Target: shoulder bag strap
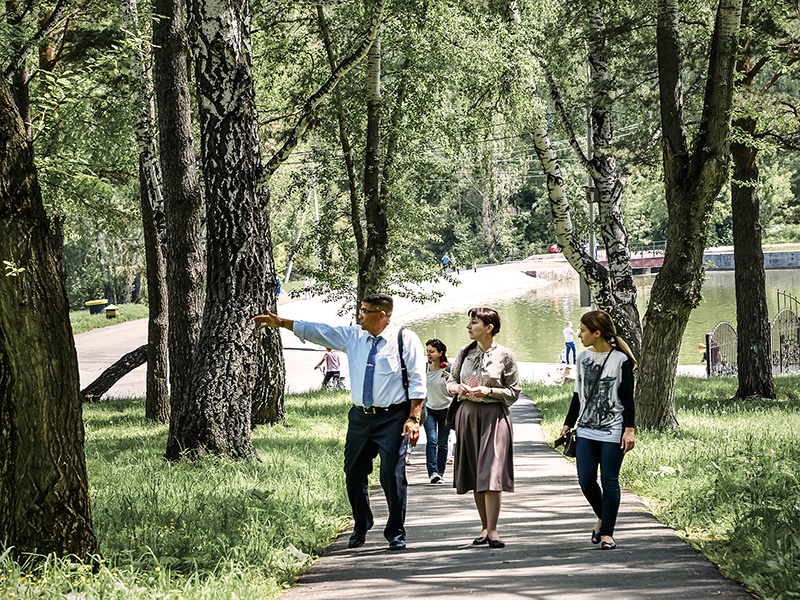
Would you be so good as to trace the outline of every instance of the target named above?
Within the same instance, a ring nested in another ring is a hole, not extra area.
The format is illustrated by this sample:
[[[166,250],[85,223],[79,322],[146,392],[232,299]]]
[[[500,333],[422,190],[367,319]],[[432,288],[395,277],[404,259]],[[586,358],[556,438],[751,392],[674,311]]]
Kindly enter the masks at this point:
[[[409,379],[406,364],[404,360],[403,353],[404,348],[403,341],[403,337],[402,333],[405,328],[401,327],[398,332],[398,337],[397,342],[401,368],[402,383],[405,392],[406,400],[409,400],[409,395],[408,391],[409,387]]]

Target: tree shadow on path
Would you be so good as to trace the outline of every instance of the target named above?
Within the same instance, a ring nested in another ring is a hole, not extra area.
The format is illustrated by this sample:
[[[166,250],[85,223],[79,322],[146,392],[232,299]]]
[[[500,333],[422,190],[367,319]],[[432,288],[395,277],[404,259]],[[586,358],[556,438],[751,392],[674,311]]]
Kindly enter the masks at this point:
[[[368,598],[372,600],[412,598],[436,599],[470,595],[499,599],[526,598],[548,599],[599,598],[630,599],[642,598],[687,599],[712,598],[753,598],[743,587],[722,576],[716,567],[648,513],[640,499],[624,489],[616,536],[619,547],[613,551],[603,551],[589,540],[595,519],[578,486],[574,464],[552,450],[543,440],[539,411],[529,398],[521,398],[513,407],[516,493],[504,494],[499,529],[506,546],[503,550],[470,544],[481,528],[471,493],[459,497],[451,486],[450,472],[445,474],[447,485],[430,485],[424,465],[424,447],[415,454],[415,464],[408,467],[409,491],[407,526],[408,550],[391,553],[381,534],[387,512],[381,488],[373,489],[372,501],[376,524],[363,548],[347,550],[349,531],[342,533],[283,598],[294,599]]]

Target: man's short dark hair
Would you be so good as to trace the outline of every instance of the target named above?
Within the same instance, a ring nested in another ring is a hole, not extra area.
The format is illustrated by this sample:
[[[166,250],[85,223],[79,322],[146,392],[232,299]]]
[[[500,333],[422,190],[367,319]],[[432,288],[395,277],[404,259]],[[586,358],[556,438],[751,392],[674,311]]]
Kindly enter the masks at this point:
[[[363,298],[362,302],[372,305],[384,311],[389,315],[391,315],[393,310],[393,297],[386,294],[376,293],[374,294],[369,294]]]

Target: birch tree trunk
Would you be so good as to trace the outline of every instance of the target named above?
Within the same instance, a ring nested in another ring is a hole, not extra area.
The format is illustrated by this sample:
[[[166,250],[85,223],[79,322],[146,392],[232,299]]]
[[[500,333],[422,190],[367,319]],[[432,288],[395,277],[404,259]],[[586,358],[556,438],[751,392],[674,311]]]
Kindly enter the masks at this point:
[[[666,251],[662,269],[655,279],[643,325],[642,357],[636,395],[637,425],[661,430],[676,427],[674,385],[681,342],[691,310],[699,303],[704,272],[703,258],[710,213],[714,201],[728,176],[730,118],[742,4],[742,0],[720,0],[713,34],[701,122],[690,152],[683,112],[681,65],[678,41],[678,0],[658,0],[657,41],[665,187],[669,219]]]
[[[356,306],[360,306],[360,302],[367,294],[381,291],[384,278],[383,268],[388,256],[388,222],[385,203],[386,197],[381,194],[380,187],[381,110],[382,104],[380,80],[381,70],[381,57],[380,32],[378,32],[367,56],[367,121],[364,175],[364,202],[366,226],[366,242],[363,262],[359,266]]]
[[[185,25],[186,17],[185,0],[153,0],[153,12],[161,17],[153,20],[153,42],[155,91],[157,100],[160,147],[160,162],[163,179],[164,210],[166,219],[166,280],[168,295],[168,328],[169,376],[171,413],[187,398],[190,376],[199,338],[203,306],[203,290],[205,275],[205,249],[202,225],[203,204],[197,176],[188,69],[189,51]]]
[[[135,104],[137,108],[136,139],[139,152],[139,178],[145,246],[149,312],[148,327],[148,352],[146,384],[145,418],[165,423],[169,418],[168,361],[167,357],[168,345],[167,292],[165,276],[164,248],[166,232],[161,180],[156,143],[154,92],[146,53],[140,42],[136,42],[132,56],[130,76],[136,95]],[[137,35],[139,31],[138,9],[136,0],[123,0],[122,5],[123,18],[130,35]]]
[[[548,193],[557,242],[570,265],[585,279],[591,290],[594,303],[612,316],[618,332],[628,343],[635,356],[639,357],[641,350],[641,329],[637,300],[637,292],[630,260],[627,231],[622,218],[621,199],[628,173],[620,173],[613,150],[613,102],[610,92],[609,58],[611,50],[605,34],[606,28],[602,5],[598,0],[590,0],[586,3],[587,19],[588,60],[591,66],[591,77],[588,83],[590,102],[590,121],[594,146],[593,156],[587,156],[580,147],[565,110],[556,84],[549,70],[543,65],[557,111],[567,131],[571,148],[593,181],[601,233],[608,261],[608,269],[596,261],[592,252],[586,253],[572,226],[570,202],[555,152],[551,146],[545,118],[541,112],[533,127],[534,147],[547,179]]]
[[[246,459],[253,457],[255,452],[251,439],[251,405],[259,375],[260,342],[251,318],[275,307],[275,283],[269,225],[269,194],[260,153],[251,59],[250,31],[251,13],[249,1],[192,0],[189,5],[191,27],[188,33],[195,46],[195,70],[200,122],[201,146],[206,197],[207,239],[207,281],[205,305],[196,356],[191,369],[190,391],[175,409],[166,452],[167,459],[176,460],[185,452],[192,454],[211,453]],[[271,340],[272,351],[267,358],[276,361],[278,372],[284,371],[279,332],[268,328],[263,336]]]
[[[99,550],[93,533],[84,450],[84,438],[77,358],[69,319],[67,298],[33,163],[33,152],[26,130],[5,80],[0,78],[0,183],[0,259],[10,262],[13,269],[0,273],[0,428],[4,432],[0,439],[0,537],[18,558],[28,553],[70,555],[86,561]]]

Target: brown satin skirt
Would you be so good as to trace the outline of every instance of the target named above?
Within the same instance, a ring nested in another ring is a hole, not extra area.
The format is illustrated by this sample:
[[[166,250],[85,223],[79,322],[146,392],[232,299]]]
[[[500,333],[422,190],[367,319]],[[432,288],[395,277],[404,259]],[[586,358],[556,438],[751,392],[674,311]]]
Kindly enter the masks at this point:
[[[453,485],[458,493],[496,491],[514,492],[512,417],[508,408],[504,403],[480,403],[464,400],[458,411],[456,418],[456,427],[457,437],[454,458]]]

